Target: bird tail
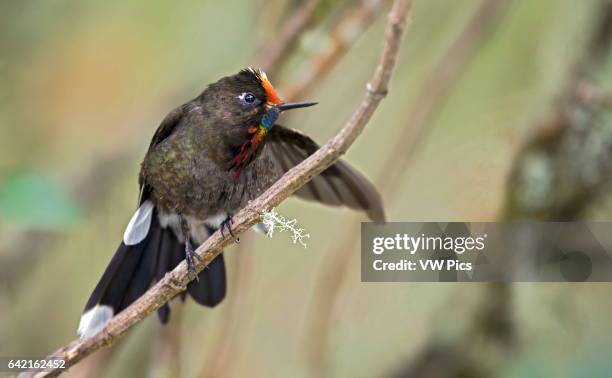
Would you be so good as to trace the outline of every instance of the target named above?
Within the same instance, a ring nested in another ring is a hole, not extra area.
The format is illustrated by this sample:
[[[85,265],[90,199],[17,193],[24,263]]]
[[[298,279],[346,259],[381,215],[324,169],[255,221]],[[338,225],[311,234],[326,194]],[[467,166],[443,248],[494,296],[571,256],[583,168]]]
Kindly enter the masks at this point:
[[[132,218],[126,229],[123,239],[88,301],[81,317],[78,329],[79,337],[84,338],[91,337],[101,330],[112,317],[127,307],[138,298],[155,282],[163,278],[165,274],[175,268],[184,258],[185,245],[176,234],[172,226],[162,225],[157,209],[149,200],[143,202]],[[224,260],[222,253],[210,263],[198,276],[198,280],[192,281],[187,287],[187,291],[196,302],[211,308],[222,301],[226,292],[226,277]],[[168,302],[158,309],[158,316],[161,322],[165,323],[169,320],[170,308]],[[212,233],[215,229],[207,229],[208,233]],[[182,293],[180,297],[185,298],[186,293]]]

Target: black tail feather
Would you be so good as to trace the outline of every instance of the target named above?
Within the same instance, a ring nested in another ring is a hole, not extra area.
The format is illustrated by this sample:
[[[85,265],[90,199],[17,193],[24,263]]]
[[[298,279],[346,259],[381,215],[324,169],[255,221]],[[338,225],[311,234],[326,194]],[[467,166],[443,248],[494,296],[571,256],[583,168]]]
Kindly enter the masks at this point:
[[[198,303],[205,306],[213,307],[220,303],[224,298],[226,294],[226,272],[223,254],[218,256],[202,271],[198,274],[199,280],[190,282],[188,286],[188,291],[192,298]]]
[[[153,274],[159,246],[162,230],[158,222],[154,221],[146,238],[136,245],[127,245],[122,241],[108,266],[85,306],[85,312],[97,305],[106,305],[112,307],[114,315],[125,308],[145,292],[153,280]],[[154,219],[158,218],[154,213]]]
[[[170,261],[172,256],[175,252],[176,247],[179,243],[173,233],[167,229],[162,231],[161,237],[155,276],[156,281],[161,280],[166,273],[171,268]],[[158,309],[157,313],[159,319],[162,324],[166,324],[168,322],[170,314],[170,308],[167,302],[163,306]]]
[[[149,287],[153,280],[156,261],[159,254],[159,249],[162,232],[163,232],[158,222],[153,221],[149,233],[145,241],[146,245],[143,252],[138,265],[135,269],[120,306],[119,311],[127,307],[141,296]]]
[[[190,282],[187,290],[194,300],[200,304],[209,307],[214,307],[220,303],[225,297],[227,284],[226,272],[224,258],[223,254],[220,254],[202,271],[198,275],[198,280]],[[218,229],[207,226],[206,229],[210,236]]]
[[[185,248],[184,244],[179,241],[173,231],[169,228],[162,229],[162,233],[158,259],[155,276],[156,282],[162,279],[166,273],[174,269],[184,258],[185,254],[184,250]],[[158,317],[162,324],[166,324],[169,319],[171,311],[168,302],[158,309]],[[184,292],[180,294],[184,299]]]
[[[185,246],[178,239],[170,227],[161,228],[157,214],[154,210],[149,231],[145,238],[140,243],[133,245],[126,245],[123,241],[119,246],[116,252],[85,306],[84,315],[98,305],[113,311],[111,315],[118,313],[130,305],[148,289],[152,283],[163,278],[165,274],[175,268],[185,257]],[[199,281],[194,281],[189,284],[187,290],[197,303],[211,307],[215,306],[224,298],[226,291],[226,281],[225,264],[222,255],[213,260],[198,276]],[[166,323],[170,316],[170,307],[167,303],[158,309],[158,317],[162,323]],[[180,297],[185,300],[186,292],[182,292]],[[82,323],[86,325],[92,322],[88,320]],[[86,332],[88,326],[83,326]]]

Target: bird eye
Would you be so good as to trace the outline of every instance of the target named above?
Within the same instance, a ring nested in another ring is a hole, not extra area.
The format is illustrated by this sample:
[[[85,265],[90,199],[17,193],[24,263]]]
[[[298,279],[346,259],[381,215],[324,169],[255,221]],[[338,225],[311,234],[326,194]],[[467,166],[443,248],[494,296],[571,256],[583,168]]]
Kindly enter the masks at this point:
[[[247,103],[253,103],[255,100],[255,96],[253,94],[249,93],[247,93],[244,98]]]
[[[249,92],[245,92],[238,96],[241,101],[247,104],[253,104],[257,102],[257,99],[254,94],[253,94]]]

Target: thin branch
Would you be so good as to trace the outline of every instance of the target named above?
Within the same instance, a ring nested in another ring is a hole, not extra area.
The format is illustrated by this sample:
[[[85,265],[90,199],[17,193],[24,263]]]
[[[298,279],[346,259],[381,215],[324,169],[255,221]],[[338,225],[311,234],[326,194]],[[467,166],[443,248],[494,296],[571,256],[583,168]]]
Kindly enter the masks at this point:
[[[307,63],[308,67],[306,73],[301,80],[283,88],[283,94],[287,99],[292,101],[303,97],[318,82],[327,74],[346,53],[372,22],[382,7],[383,0],[362,0],[351,9],[347,11],[345,15],[332,30],[329,37],[331,46],[321,53],[312,57]]]
[[[234,234],[240,234],[261,220],[261,212],[272,209],[315,176],[330,166],[349,148],[365,127],[382,99],[387,95],[388,85],[397,59],[412,0],[396,0],[390,13],[382,55],[373,77],[367,86],[367,90],[359,106],[338,134],[312,155],[288,172],[259,197],[251,202],[235,215],[233,224]],[[96,350],[114,343],[130,329],[173,297],[184,290],[191,279],[187,271],[187,263],[183,261],[130,306],[113,318],[101,332],[90,338],[83,340],[77,340],[61,348],[48,357],[65,358],[67,367],[72,366]],[[220,232],[216,232],[195,251],[205,263],[198,263],[196,268],[198,272],[204,269],[215,257],[221,253],[223,248],[233,242],[229,235],[222,236]],[[61,370],[37,373],[35,377],[59,376]],[[32,376],[32,373],[22,373],[22,377]]]
[[[261,49],[261,53],[257,61],[259,67],[266,71],[269,76],[273,76],[283,64],[291,54],[304,30],[306,30],[311,24],[316,10],[321,0],[307,0],[302,3],[287,20],[283,25],[278,33],[271,39],[269,44]]]
[[[578,102],[588,105],[595,106],[601,106],[609,109],[612,108],[612,91],[605,89],[601,88],[586,80],[579,80],[575,85],[575,90],[573,95]]]
[[[481,46],[484,39],[491,34],[492,28],[496,25],[500,15],[510,0],[483,0],[474,14],[437,62],[418,90],[419,98],[408,110],[408,121],[396,143],[382,165],[382,172],[375,182],[384,186],[380,188],[386,195],[387,201],[396,196],[401,186],[398,181],[411,162],[419,146],[424,145],[424,140],[435,116],[435,111],[443,106],[467,66]],[[347,262],[351,259],[358,241],[352,231],[348,231],[323,256],[332,256],[327,259],[316,281],[315,296],[307,332],[307,351],[310,365],[318,376],[324,375],[328,368],[326,360],[327,350],[327,336],[331,327],[334,305],[339,297],[343,282],[351,267]]]
[[[431,128],[426,126],[430,125],[438,114],[437,110],[443,107],[452,91],[465,69],[479,50],[483,42],[499,24],[499,17],[510,4],[512,0],[482,0],[472,17],[458,36],[440,58],[431,73],[420,88],[418,101],[410,109],[407,122],[408,126],[399,140],[404,143],[398,143],[394,152],[387,157],[384,167],[398,165],[394,175],[386,171],[384,178],[389,179],[388,186],[396,194],[397,190],[401,187],[396,180],[402,177],[400,173],[407,169],[413,158],[425,143],[421,143]],[[392,164],[398,160],[396,156],[403,156],[399,164]]]

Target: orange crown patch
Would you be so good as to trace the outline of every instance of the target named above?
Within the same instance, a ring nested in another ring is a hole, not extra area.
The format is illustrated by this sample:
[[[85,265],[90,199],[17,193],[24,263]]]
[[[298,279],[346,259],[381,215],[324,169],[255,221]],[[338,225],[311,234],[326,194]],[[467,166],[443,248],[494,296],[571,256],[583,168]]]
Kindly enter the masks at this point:
[[[275,105],[282,104],[284,100],[281,100],[272,84],[270,82],[265,72],[259,69],[255,69],[249,66],[248,70],[255,75],[260,82],[265,91],[268,103]]]

